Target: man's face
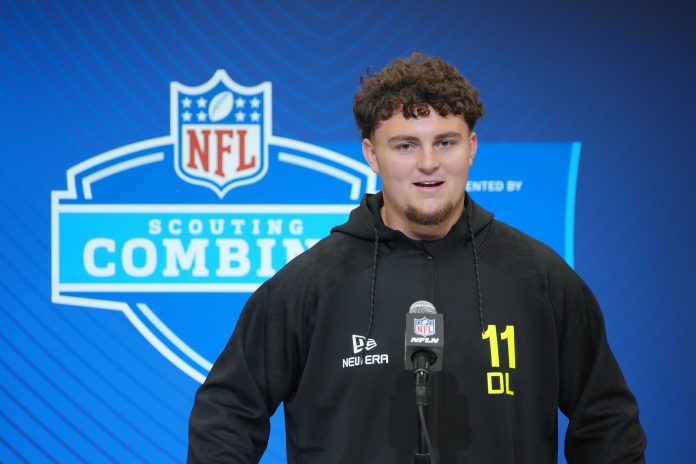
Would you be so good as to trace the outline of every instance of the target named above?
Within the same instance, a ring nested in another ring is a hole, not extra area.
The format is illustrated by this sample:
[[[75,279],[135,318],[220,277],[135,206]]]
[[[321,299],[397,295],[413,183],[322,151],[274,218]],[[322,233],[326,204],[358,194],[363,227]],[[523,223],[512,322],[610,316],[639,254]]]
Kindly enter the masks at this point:
[[[416,239],[436,239],[445,236],[463,212],[465,190],[469,170],[476,152],[477,138],[461,116],[451,115],[442,117],[430,107],[430,115],[423,117],[406,119],[400,111],[396,113],[377,128],[372,138],[363,140],[363,153],[374,172],[381,175],[383,187],[384,205],[382,216],[386,225]]]

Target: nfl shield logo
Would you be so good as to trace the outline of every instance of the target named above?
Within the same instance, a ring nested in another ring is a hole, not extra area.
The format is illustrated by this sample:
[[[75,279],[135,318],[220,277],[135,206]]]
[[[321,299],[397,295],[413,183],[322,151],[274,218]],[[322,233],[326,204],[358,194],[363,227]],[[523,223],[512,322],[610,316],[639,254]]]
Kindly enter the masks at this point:
[[[173,81],[171,85],[171,130],[174,143],[174,164],[178,176],[187,182],[211,188],[221,198],[232,188],[257,182],[265,175],[268,167],[268,146],[271,133],[271,82],[265,82],[253,87],[245,87],[234,82],[224,70],[218,70],[209,81],[199,86],[191,87]]]
[[[435,319],[429,319],[425,317],[419,319],[414,319],[414,334],[425,337],[435,335]]]

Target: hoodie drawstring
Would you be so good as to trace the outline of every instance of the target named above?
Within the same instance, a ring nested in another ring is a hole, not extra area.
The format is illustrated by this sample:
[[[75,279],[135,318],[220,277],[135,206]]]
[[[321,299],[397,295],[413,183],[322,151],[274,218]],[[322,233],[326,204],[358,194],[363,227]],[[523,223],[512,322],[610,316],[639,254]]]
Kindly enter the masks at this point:
[[[377,272],[378,255],[379,239],[379,235],[376,226],[372,225],[372,227],[374,234],[374,245],[373,266],[371,283],[370,302],[370,315],[367,333],[365,337],[365,348],[366,348],[372,330],[375,308],[374,299],[375,301],[375,295]],[[361,353],[364,362],[365,350],[364,348]]]
[[[471,238],[474,262],[475,274],[477,293],[477,303],[482,334],[485,333],[485,329],[483,315],[483,301],[481,287],[479,265],[478,252],[472,225],[472,213],[470,207],[467,216],[467,222],[470,233],[470,238]]]

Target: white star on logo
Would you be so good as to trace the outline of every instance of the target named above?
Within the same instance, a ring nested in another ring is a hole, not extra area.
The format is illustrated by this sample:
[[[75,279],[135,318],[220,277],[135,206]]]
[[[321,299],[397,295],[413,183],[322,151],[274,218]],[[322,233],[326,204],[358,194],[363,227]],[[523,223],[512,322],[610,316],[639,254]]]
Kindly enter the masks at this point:
[[[243,108],[246,102],[243,98],[239,97],[236,101],[235,103],[237,108]]]
[[[260,113],[259,113],[256,111],[255,111],[251,113],[251,118],[252,122],[258,122],[260,119]]]
[[[207,101],[205,98],[201,97],[197,100],[198,109],[199,108],[204,108],[207,103]]]
[[[186,112],[182,113],[182,117],[183,121],[187,122],[191,121],[192,114],[188,111],[184,111]],[[190,104],[190,101],[189,102]]]
[[[189,97],[186,97],[182,100],[182,104],[184,108],[189,108],[191,107],[192,101]]]
[[[261,101],[256,97],[255,97],[251,100],[250,104],[251,103],[252,108],[259,108]]]
[[[235,112],[235,118],[237,122],[241,122],[244,121],[245,117],[246,116],[244,112],[240,111],[239,110],[236,114]]]
[[[206,113],[203,111],[201,111],[197,113],[197,119],[200,123],[201,122],[206,120]]]

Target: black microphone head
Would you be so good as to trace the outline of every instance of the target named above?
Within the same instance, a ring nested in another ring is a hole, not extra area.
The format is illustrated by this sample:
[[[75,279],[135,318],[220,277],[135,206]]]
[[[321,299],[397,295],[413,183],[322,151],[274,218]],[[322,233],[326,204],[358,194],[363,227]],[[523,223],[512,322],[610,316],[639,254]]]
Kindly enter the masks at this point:
[[[429,302],[424,300],[420,300],[415,302],[410,306],[409,313],[414,314],[436,314],[437,312],[433,304]]]

